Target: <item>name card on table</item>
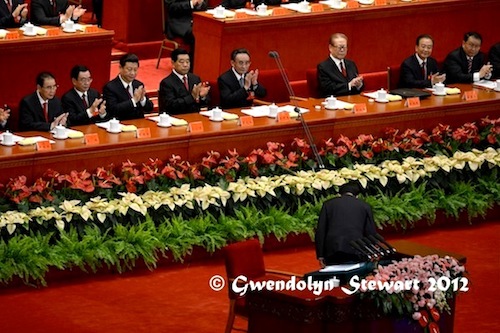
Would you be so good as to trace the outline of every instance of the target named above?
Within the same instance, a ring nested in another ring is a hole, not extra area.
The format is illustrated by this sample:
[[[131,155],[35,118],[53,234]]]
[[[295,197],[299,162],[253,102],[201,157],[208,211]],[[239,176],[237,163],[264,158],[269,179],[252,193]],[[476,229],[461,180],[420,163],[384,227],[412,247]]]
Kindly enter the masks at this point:
[[[88,25],[90,26],[86,26],[84,31],[86,32],[84,33],[94,33],[98,32],[98,27],[94,25]]]
[[[420,107],[420,98],[418,97],[411,97],[406,99],[405,106],[409,108],[413,108]]]
[[[462,97],[465,101],[470,101],[477,100],[478,98],[477,91],[473,90],[469,90],[471,91],[465,91]]]
[[[360,7],[360,5],[358,1],[348,1],[346,7],[346,8],[351,9],[361,8]]]
[[[85,144],[90,145],[96,145],[100,143],[98,134],[96,133],[89,133],[91,134],[86,134],[84,137]]]
[[[5,37],[6,40],[12,40],[19,39],[20,36],[18,32],[10,32],[6,34]]]
[[[151,132],[149,127],[145,127],[147,128],[138,128],[136,131],[136,137],[139,138],[151,138]]]
[[[250,127],[254,125],[253,118],[252,116],[241,116],[240,119],[240,126],[243,127]]]
[[[56,28],[58,29],[47,29],[47,31],[46,35],[49,36],[57,36],[61,34],[61,33],[60,29]]]
[[[272,16],[277,16],[284,15],[288,14],[288,12],[285,8],[279,7],[272,9]]]
[[[291,121],[290,120],[290,113],[285,111],[286,112],[280,112],[278,113],[276,118],[278,123],[285,122]]]
[[[383,6],[387,5],[387,0],[375,0],[375,5],[378,6]]]
[[[316,4],[311,4],[311,12],[323,12],[324,10],[324,8],[322,4],[320,3],[314,3]]]
[[[193,122],[189,123],[188,130],[188,131],[192,133],[203,132],[204,130],[203,123],[200,121],[196,121],[198,122]]]
[[[234,20],[235,19],[245,19],[249,17],[249,15],[247,13],[243,12],[235,12]]]
[[[355,104],[353,108],[353,113],[366,113],[367,111],[367,107],[365,103],[361,103],[359,104]]]
[[[50,141],[46,140],[42,140],[44,141],[40,141],[36,142],[36,150],[39,151],[46,151],[51,150],[52,147],[51,146]]]

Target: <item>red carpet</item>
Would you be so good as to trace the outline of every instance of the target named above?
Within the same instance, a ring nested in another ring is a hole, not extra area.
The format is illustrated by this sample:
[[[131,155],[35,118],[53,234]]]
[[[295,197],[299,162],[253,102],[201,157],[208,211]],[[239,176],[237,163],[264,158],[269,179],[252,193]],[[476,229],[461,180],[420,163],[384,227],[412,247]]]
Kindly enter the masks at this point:
[[[154,332],[179,332],[210,333],[223,332],[227,315],[227,288],[215,293],[208,286],[208,281],[213,274],[226,275],[221,257],[196,263],[163,267],[153,272],[143,271],[121,275],[106,274],[62,282],[49,282],[49,287],[37,290],[27,287],[0,290],[0,332],[69,332],[73,333]],[[500,251],[498,245],[500,241],[500,222],[492,222],[459,228],[435,230],[401,238],[467,255],[467,269],[470,274],[470,291],[459,296],[455,321],[455,333],[489,333],[497,331],[500,319],[497,313],[500,294],[497,284],[500,280]],[[265,253],[266,267],[298,272],[307,272],[317,269],[313,245]],[[244,321],[239,320],[240,326],[244,325]]]

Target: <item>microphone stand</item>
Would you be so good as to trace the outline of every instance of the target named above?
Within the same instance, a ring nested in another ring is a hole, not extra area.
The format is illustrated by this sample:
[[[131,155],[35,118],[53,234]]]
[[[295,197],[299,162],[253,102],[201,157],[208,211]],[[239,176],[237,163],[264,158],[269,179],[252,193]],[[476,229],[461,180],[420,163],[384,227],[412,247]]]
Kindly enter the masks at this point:
[[[324,169],[325,166],[321,157],[317,149],[314,139],[306,122],[298,107],[294,92],[286,73],[280,57],[278,51],[270,51],[269,54],[270,57],[275,59],[275,61],[282,77],[293,105],[294,107],[294,111],[297,112],[299,118],[306,134],[307,139],[309,142],[315,158],[319,169]],[[313,165],[313,171],[315,171]]]

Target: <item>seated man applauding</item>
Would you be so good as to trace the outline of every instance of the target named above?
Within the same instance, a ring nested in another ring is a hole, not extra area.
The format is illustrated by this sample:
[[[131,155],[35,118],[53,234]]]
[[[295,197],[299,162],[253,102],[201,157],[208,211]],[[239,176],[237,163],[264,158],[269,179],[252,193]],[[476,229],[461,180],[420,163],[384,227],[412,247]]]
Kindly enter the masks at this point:
[[[159,103],[160,113],[164,112],[173,115],[187,113],[194,113],[199,112],[201,107],[207,106],[209,99],[208,93],[210,88],[205,82],[201,82],[201,78],[192,73],[189,73],[190,65],[190,56],[186,50],[178,48],[173,51],[171,55],[171,59],[173,67],[172,73],[160,82],[159,91]]]
[[[218,79],[218,85],[220,90],[221,106],[224,108],[237,108],[251,106],[255,97],[260,98],[266,96],[267,92],[265,88],[260,84],[258,82],[258,69],[248,71],[251,64],[249,52],[245,49],[241,48],[232,51],[231,56],[231,69],[222,74]]]
[[[68,20],[78,21],[81,16],[85,13],[86,9],[84,9],[80,6],[70,5],[67,0],[32,0],[31,7],[31,19],[33,24],[40,25],[46,25],[59,26],[63,23]]]
[[[7,129],[8,127],[8,120],[10,116],[10,108],[6,105],[5,104],[4,108],[0,108],[0,130]]]
[[[27,21],[28,9],[28,4],[23,3],[25,0],[6,0],[4,1],[0,1],[0,28],[10,28],[17,27],[23,25]]]

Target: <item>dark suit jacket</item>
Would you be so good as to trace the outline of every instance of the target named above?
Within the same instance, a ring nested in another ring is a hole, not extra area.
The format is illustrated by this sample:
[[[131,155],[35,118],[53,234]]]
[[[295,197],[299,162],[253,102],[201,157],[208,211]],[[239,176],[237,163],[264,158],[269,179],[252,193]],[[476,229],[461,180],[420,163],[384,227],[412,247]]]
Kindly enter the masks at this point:
[[[360,90],[355,87],[349,90],[348,87],[348,83],[353,79],[358,76],[359,72],[354,62],[350,60],[344,59],[346,69],[347,77],[343,76],[340,70],[332,59],[329,57],[317,66],[317,70],[319,89],[322,97],[332,96],[352,95],[361,93],[363,86]]]
[[[69,113],[69,118],[72,125],[84,125],[108,120],[108,115],[102,119],[99,115],[89,118],[82,100],[79,94],[74,90],[76,89],[71,89],[63,95],[62,99],[63,110]],[[98,99],[100,95],[96,89],[91,88],[86,92],[88,103],[89,108],[97,98]]]
[[[497,43],[492,46],[490,50],[489,49],[488,59],[493,66],[493,74],[492,79],[500,79],[500,43]]]
[[[221,75],[218,79],[218,84],[220,92],[220,99],[222,108],[238,108],[250,106],[252,105],[252,100],[247,100],[248,92],[242,87],[240,85],[232,69],[231,69]],[[255,97],[257,98],[261,98],[265,96],[267,92],[265,88],[259,83],[254,91]]]
[[[429,78],[431,74],[435,74],[439,72],[437,61],[433,58],[429,57],[426,61],[427,73],[427,77],[423,76],[421,67],[415,54],[402,61],[404,62],[401,65],[400,78],[399,83],[399,87],[404,88],[423,88],[432,87],[432,83]]]
[[[484,53],[480,52],[473,58],[472,67],[471,73],[468,73],[468,64],[467,57],[462,47],[459,48],[449,53],[446,58],[444,64],[444,70],[446,74],[446,83],[473,83],[473,73],[478,72],[482,67],[485,63],[485,57]]]
[[[190,0],[164,0],[166,5],[167,13],[167,27],[166,31],[167,35],[170,39],[177,37],[181,37],[188,43],[192,43],[194,39],[192,32],[192,23],[193,19],[192,15],[192,11],[207,10],[207,3],[206,1],[194,8],[191,9]]]
[[[13,10],[14,11],[19,4],[23,4],[25,0],[12,0],[12,11],[10,11],[9,11],[7,6],[4,1],[0,1],[0,28],[10,28],[17,27],[21,25],[20,23],[16,23],[13,16],[12,17],[12,12]]]
[[[184,84],[174,72],[173,72],[160,82],[159,91],[159,103],[160,113],[164,112],[172,115],[188,113],[194,113],[199,112],[201,107],[208,105],[209,101],[209,95],[207,95],[205,99],[201,99],[197,102],[191,94],[193,86],[201,82],[200,78],[196,74],[188,73],[188,79],[189,91],[185,88]]]
[[[60,26],[59,14],[64,13],[69,5],[68,0],[56,0],[56,13],[53,7],[48,0],[32,0],[31,6],[31,10],[30,15],[32,23],[36,25],[45,25]]]
[[[340,197],[332,199],[324,203],[320,215],[316,232],[315,241],[317,258],[325,258],[326,264],[332,264],[357,259],[356,252],[349,243],[365,236],[376,233],[375,225],[371,208],[368,204],[354,197],[347,195],[343,195]]]
[[[146,101],[143,107],[140,102],[136,104],[135,108],[132,101],[127,91],[124,87],[119,77],[118,76],[106,84],[103,89],[103,95],[106,102],[106,107],[109,117],[115,117],[120,120],[124,120],[144,118],[144,114],[153,111],[153,104],[146,95]],[[135,79],[132,84],[134,90],[143,84],[143,83]]]
[[[27,131],[31,130],[38,131],[50,131],[50,123],[58,116],[63,113],[62,103],[58,97],[55,97],[48,101],[48,110],[49,122],[46,121],[43,110],[43,106],[41,105],[36,92],[35,92],[21,99],[19,110],[19,127],[20,131]]]

